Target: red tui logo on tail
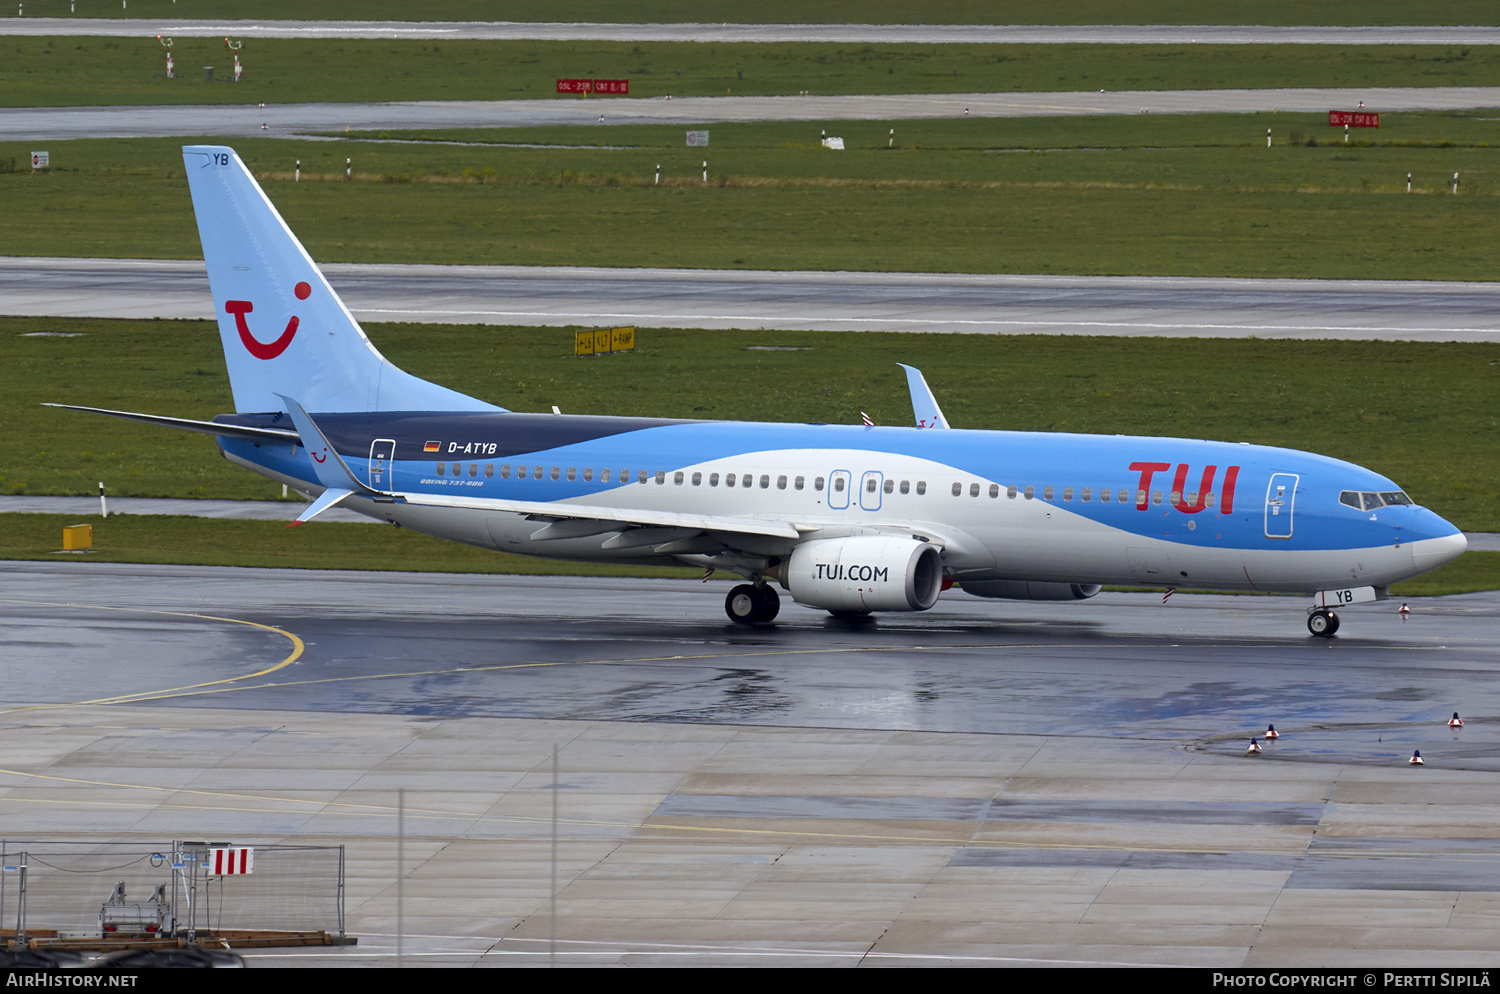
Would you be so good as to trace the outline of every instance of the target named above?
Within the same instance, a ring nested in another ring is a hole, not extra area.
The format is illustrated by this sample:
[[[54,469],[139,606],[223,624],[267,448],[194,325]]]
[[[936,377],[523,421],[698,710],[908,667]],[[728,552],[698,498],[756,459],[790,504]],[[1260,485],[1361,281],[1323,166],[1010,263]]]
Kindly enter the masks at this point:
[[[239,336],[247,351],[256,358],[263,360],[273,359],[282,354],[289,346],[299,326],[299,317],[292,316],[282,334],[271,343],[263,343],[254,337],[250,331],[245,315],[253,311],[252,301],[229,300],[224,303],[226,312],[234,315]],[[306,281],[296,283],[294,291],[298,300],[306,300],[310,295],[312,289]]]

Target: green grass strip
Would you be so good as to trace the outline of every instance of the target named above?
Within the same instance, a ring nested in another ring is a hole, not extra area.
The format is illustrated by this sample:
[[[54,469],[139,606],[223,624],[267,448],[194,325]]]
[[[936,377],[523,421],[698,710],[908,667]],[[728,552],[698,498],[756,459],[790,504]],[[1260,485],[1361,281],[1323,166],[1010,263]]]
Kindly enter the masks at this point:
[[[125,8],[97,0],[28,0],[28,16],[160,19],[357,20],[489,21],[499,19],[522,22],[693,23],[924,24],[1178,24],[1333,25],[1496,25],[1497,7],[1487,0],[1444,0],[1423,4],[1382,0],[1322,0],[1315,4],[1290,0],[1247,0],[1234,4],[1204,4],[1199,0],[1071,0],[1062,4],[1052,0],[947,0],[939,5],[919,0],[864,0],[856,8],[844,0],[765,0],[751,5],[738,0],[648,0],[626,4],[613,0],[575,0],[564,8],[543,0],[510,0],[500,9],[490,0],[429,0],[417,8],[408,0],[362,0],[357,4],[334,0],[134,0]]]
[[[611,97],[557,95],[558,78],[628,79],[631,97],[969,93],[1301,87],[1500,86],[1500,46],[1301,45],[936,44],[592,42],[254,38],[234,39],[245,74],[233,83],[233,57],[222,37],[172,39],[177,78],[166,79],[166,50],[152,32],[138,38],[17,36],[0,37],[0,106],[67,106],[521,99],[586,100],[608,115]]]
[[[1285,446],[1340,457],[1388,475],[1418,500],[1467,530],[1500,532],[1500,344],[915,334],[875,332],[764,332],[638,329],[635,353],[575,358],[570,329],[380,323],[366,327],[371,339],[391,361],[417,375],[515,410],[687,418],[857,423],[863,409],[879,424],[910,424],[911,412],[901,361],[921,367],[954,427],[1201,437]],[[0,318],[0,493],[92,495],[103,480],[110,495],[274,499],[281,487],[220,459],[209,437],[39,406],[48,401],[207,419],[233,408],[216,326],[208,322]],[[796,351],[750,351],[752,345],[795,347]]]
[[[716,268],[1489,280],[1500,245],[1500,126],[1495,113],[1390,115],[1382,128],[1346,148],[1317,115],[1289,114],[884,122],[795,122],[713,125],[710,149],[687,148],[678,127],[540,129],[428,136],[586,145],[564,148],[243,139],[234,143],[313,256],[320,261],[697,267]],[[54,168],[34,175],[23,169],[30,145],[0,142],[0,244],[29,255],[199,258],[197,234],[181,164],[180,140],[140,139],[49,143]],[[817,147],[824,128],[851,146],[843,153]],[[343,181],[346,158],[353,158],[354,182]]]

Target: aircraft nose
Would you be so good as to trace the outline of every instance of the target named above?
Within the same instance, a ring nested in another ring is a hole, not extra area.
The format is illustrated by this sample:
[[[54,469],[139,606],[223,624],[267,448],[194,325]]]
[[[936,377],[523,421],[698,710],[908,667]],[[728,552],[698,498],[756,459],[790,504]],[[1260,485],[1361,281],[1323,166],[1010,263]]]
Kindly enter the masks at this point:
[[[1455,531],[1448,535],[1434,538],[1420,539],[1410,544],[1414,565],[1420,571],[1425,572],[1446,564],[1456,559],[1467,550],[1467,539],[1461,532]]]

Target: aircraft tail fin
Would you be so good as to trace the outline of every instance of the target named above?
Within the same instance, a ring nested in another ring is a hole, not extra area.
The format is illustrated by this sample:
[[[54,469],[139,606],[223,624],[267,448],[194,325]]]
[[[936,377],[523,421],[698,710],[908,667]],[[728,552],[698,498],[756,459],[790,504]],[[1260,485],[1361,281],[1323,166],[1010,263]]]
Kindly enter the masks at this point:
[[[296,396],[308,409],[321,412],[416,411],[497,411],[501,408],[413,376],[394,366],[378,352],[232,148],[221,146],[184,146],[183,154],[237,412],[281,411],[280,394]]]

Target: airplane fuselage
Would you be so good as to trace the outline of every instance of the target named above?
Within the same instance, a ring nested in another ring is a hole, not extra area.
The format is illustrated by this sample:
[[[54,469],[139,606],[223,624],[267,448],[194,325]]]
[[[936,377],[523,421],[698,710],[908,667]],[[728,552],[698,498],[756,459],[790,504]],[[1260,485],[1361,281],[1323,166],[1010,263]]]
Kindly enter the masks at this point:
[[[570,522],[483,506],[486,500],[586,504],[642,512],[691,512],[795,522],[799,536],[752,536],[737,542],[735,562],[781,559],[800,541],[898,530],[938,544],[946,573],[959,581],[1015,580],[1070,584],[1131,584],[1250,591],[1309,592],[1344,586],[1385,587],[1451,559],[1457,530],[1431,511],[1407,502],[1394,482],[1352,463],[1285,448],[1173,438],[773,423],[715,422],[509,413],[435,414],[397,412],[315,415],[318,424],[354,473],[373,490],[463,497],[464,508],[352,498],[343,505],[375,518],[464,543],[548,558],[709,565],[726,552],[720,542],[692,527],[631,527],[604,521]],[[309,493],[321,491],[308,448],[224,437],[219,443],[229,459]],[[225,415],[218,422],[259,426],[286,425],[270,415]],[[861,565],[845,563],[814,568],[847,570]]]

